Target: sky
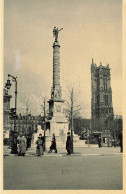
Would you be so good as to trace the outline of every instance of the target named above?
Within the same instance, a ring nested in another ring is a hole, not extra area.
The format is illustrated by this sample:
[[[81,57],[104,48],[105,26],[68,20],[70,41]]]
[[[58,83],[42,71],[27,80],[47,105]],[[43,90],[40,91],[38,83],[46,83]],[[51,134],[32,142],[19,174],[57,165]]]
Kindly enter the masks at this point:
[[[60,53],[60,80],[62,88],[62,95],[65,100],[68,88],[69,87],[74,87],[74,91],[78,94],[77,99],[82,108],[81,113],[84,118],[91,118],[91,62],[93,57],[95,63],[99,66],[101,61],[103,66],[109,65],[111,69],[111,77],[112,97],[114,112],[117,116],[122,114],[122,5],[121,0],[68,0],[20,0],[4,0],[4,83],[6,82],[8,73],[18,77],[18,112],[26,112],[24,103],[27,101],[31,104],[31,108],[35,114],[40,114],[41,111],[42,97],[46,96],[48,101],[50,99],[51,93],[53,70],[53,50],[52,46],[54,41],[53,32],[52,33],[54,26],[64,29],[59,33]],[[13,85],[9,92],[13,95],[11,106],[13,106],[14,94],[14,82]]]

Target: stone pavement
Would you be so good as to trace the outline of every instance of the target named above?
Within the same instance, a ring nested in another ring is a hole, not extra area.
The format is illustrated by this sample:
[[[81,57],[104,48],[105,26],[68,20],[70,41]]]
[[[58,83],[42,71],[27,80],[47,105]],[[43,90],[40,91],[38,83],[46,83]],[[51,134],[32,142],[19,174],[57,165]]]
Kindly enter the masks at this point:
[[[92,145],[89,147],[74,147],[74,151],[72,155],[70,156],[91,156],[108,155],[123,154],[121,153],[120,152],[120,147],[103,147],[99,148],[95,146],[94,148]],[[48,147],[47,150],[43,153],[45,154],[41,156],[44,157],[42,156],[46,157],[44,156],[51,157],[56,156],[54,157],[66,156],[67,154],[67,153],[64,147],[59,147],[58,149],[58,153],[53,153],[55,152],[49,153],[48,152]],[[35,145],[31,145],[33,146],[27,150],[25,156],[26,157],[34,157],[38,156],[36,154],[36,147]],[[17,155],[11,154],[10,155],[11,150],[8,146],[4,146],[3,149],[3,154],[4,158],[6,156],[15,156]]]

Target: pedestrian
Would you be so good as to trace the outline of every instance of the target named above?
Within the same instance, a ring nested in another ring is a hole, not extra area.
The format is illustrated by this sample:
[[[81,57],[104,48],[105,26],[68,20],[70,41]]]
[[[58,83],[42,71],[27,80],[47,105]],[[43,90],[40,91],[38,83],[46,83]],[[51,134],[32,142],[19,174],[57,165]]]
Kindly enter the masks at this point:
[[[17,147],[18,155],[20,155],[20,151],[19,144],[20,136],[18,136],[17,139]]]
[[[29,149],[31,146],[31,136],[29,134]]]
[[[39,156],[43,154],[42,143],[42,141],[39,136],[38,139],[36,142],[37,145],[36,150],[36,154]]]
[[[43,146],[44,142],[44,140],[42,134],[39,134],[39,136],[41,141],[42,151],[42,155],[44,150],[43,148],[44,144]]]
[[[100,149],[101,146],[101,138],[99,136],[98,141],[98,145]]]
[[[116,142],[117,142],[115,137],[114,142],[114,147],[116,147]]]
[[[112,139],[111,147],[114,146],[114,139]]]
[[[123,136],[121,132],[119,135],[120,144],[119,142],[120,147],[120,151],[122,154],[123,150]]]
[[[19,155],[21,156],[25,156],[26,150],[26,145],[27,147],[26,143],[26,139],[25,136],[21,134],[20,136],[19,143]]]
[[[31,139],[30,135],[27,135],[27,148],[30,148],[31,146]]]
[[[67,134],[67,138],[66,145],[67,155],[71,155],[72,151],[72,141],[71,136],[69,131]]]
[[[53,132],[53,135],[51,143],[50,149],[48,153],[51,153],[54,149],[55,153],[57,153],[56,142],[55,134]]]
[[[42,136],[43,147],[43,151],[45,151],[45,136]]]

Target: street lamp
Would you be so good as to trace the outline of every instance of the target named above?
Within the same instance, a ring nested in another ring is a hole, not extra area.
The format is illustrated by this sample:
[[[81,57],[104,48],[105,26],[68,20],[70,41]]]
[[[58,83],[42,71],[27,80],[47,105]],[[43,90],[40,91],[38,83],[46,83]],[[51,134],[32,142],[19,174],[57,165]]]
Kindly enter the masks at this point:
[[[72,87],[71,98],[71,132],[72,146],[72,154],[73,152],[73,89]]]
[[[8,74],[8,79],[6,85],[5,83],[5,87],[9,90],[12,84],[11,83],[9,79],[9,77],[11,77],[13,82],[15,82],[15,109],[14,124],[14,130],[12,134],[13,134],[12,137],[12,143],[11,152],[12,154],[16,154],[17,152],[17,137],[16,122],[16,117],[17,103],[17,77],[11,76],[13,75]]]
[[[46,130],[46,119],[45,121],[46,117],[45,107],[46,99],[44,97],[44,122],[43,120],[44,128],[44,151],[46,151],[46,134],[45,136]]]

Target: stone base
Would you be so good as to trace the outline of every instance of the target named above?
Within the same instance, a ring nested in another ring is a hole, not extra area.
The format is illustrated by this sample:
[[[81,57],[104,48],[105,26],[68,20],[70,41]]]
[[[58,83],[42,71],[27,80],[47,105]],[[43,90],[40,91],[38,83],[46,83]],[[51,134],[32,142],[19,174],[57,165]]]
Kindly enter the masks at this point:
[[[43,137],[44,133],[42,130],[40,125],[37,126],[38,130],[37,133],[34,133],[32,139],[32,143],[35,144],[36,144],[37,139],[38,141],[39,134],[42,134]]]

